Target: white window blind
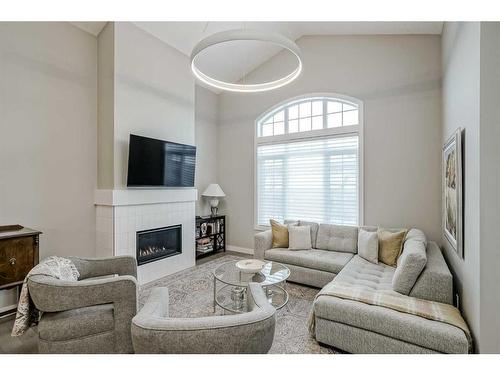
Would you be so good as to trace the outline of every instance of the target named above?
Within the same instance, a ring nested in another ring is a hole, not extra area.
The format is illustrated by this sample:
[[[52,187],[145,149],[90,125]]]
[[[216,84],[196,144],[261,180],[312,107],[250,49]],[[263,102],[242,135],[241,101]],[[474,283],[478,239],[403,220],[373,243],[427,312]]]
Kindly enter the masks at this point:
[[[358,135],[339,135],[333,136],[292,141],[288,142],[257,145],[257,225],[269,225],[269,219],[273,218],[278,220],[291,219],[301,219],[324,223],[351,225],[358,225],[358,178],[359,174],[358,141]]]

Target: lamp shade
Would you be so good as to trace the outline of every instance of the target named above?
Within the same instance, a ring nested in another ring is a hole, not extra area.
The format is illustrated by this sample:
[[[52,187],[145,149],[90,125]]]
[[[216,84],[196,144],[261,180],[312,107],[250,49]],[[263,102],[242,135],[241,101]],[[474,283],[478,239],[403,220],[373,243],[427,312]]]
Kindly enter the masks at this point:
[[[210,184],[205,190],[202,194],[202,196],[213,197],[225,197],[225,194],[221,188],[218,184]]]

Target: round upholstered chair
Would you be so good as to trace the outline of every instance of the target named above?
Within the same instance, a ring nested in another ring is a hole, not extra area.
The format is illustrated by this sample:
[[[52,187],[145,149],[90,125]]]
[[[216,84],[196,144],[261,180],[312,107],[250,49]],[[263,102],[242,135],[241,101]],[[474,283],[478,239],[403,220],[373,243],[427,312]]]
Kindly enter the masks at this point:
[[[200,354],[235,353],[267,353],[272,345],[274,337],[276,317],[276,310],[268,301],[264,291],[258,283],[250,283],[247,292],[249,311],[245,313],[234,315],[214,316],[195,318],[170,318],[168,312],[168,303],[169,297],[167,288],[155,288],[143,308],[132,320],[132,341],[136,353],[169,353],[173,354],[194,353]]]

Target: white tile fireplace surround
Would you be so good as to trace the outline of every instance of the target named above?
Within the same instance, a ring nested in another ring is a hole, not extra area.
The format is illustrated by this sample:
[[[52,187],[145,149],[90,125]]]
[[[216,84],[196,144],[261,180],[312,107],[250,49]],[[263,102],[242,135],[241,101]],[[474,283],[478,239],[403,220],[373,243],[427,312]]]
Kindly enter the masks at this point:
[[[96,241],[97,257],[124,255],[136,256],[136,235],[138,231],[153,229],[182,224],[182,253],[139,266],[138,271],[138,283],[143,284],[195,265],[195,247],[194,243],[195,223],[195,202],[197,198],[197,189],[136,190],[131,188],[126,190],[96,190],[95,194],[96,214]]]

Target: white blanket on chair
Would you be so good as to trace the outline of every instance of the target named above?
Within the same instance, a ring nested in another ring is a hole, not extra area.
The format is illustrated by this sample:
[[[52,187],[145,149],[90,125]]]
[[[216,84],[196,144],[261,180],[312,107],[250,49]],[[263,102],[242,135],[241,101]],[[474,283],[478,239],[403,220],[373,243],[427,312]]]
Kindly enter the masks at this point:
[[[55,256],[51,256],[46,258],[32,269],[25,278],[22,287],[21,293],[19,299],[16,317],[11,336],[19,336],[25,333],[32,324],[37,324],[39,317],[39,312],[34,305],[30,297],[27,282],[30,276],[37,275],[43,275],[53,277],[60,280],[71,281],[77,281],[80,275],[72,261],[65,258]]]

